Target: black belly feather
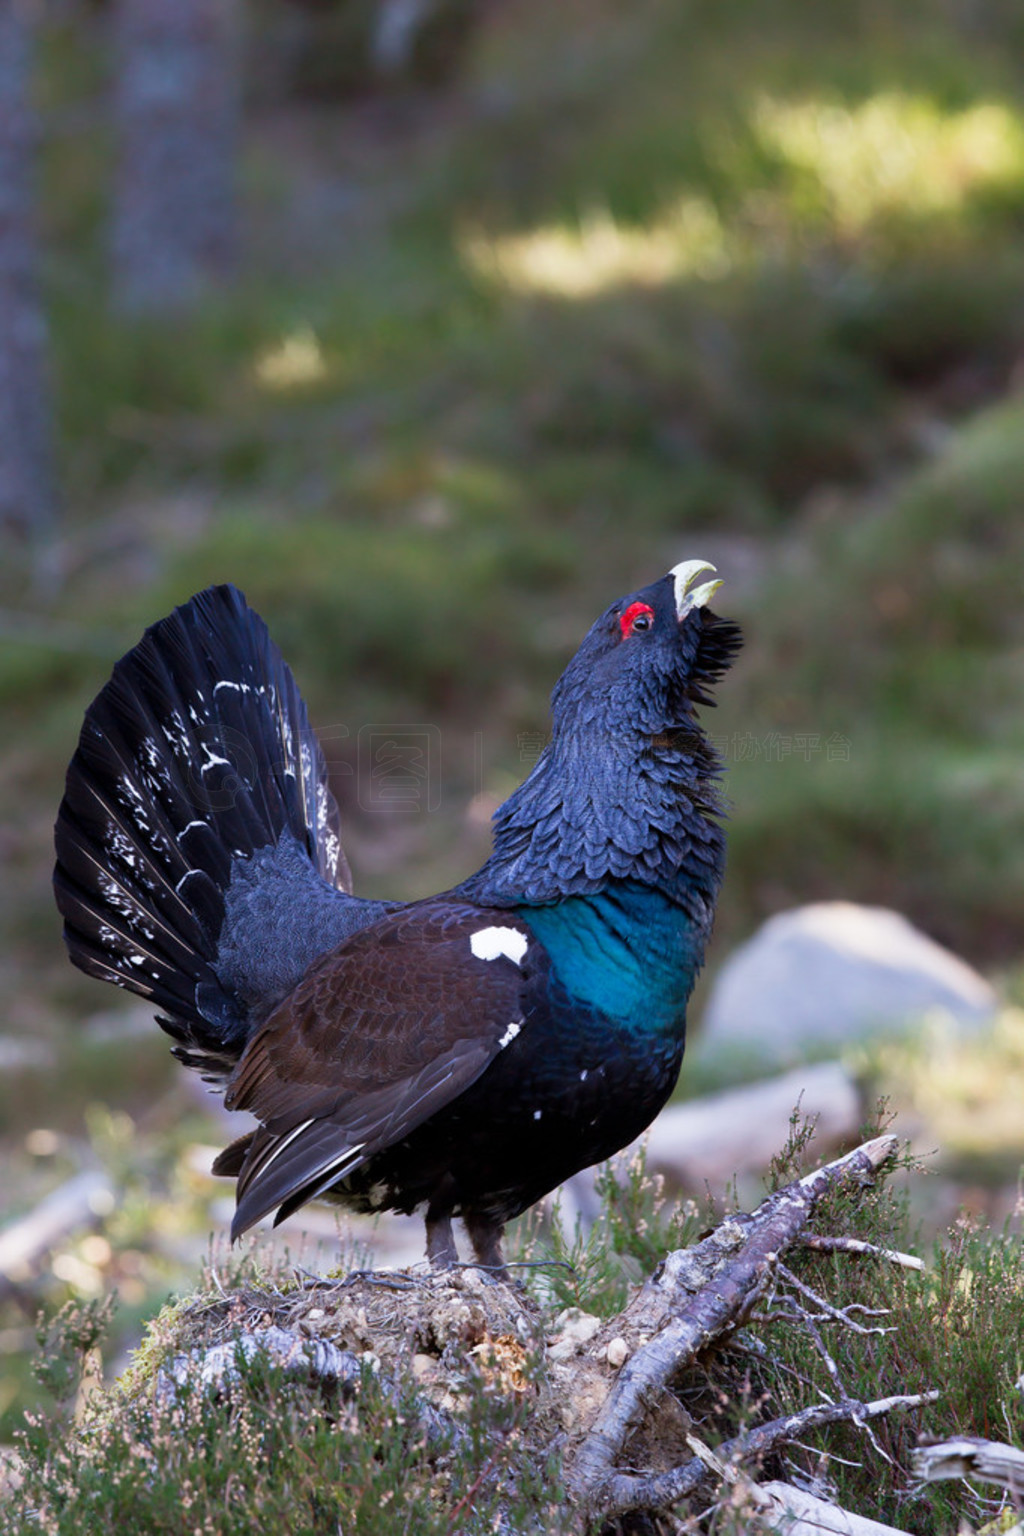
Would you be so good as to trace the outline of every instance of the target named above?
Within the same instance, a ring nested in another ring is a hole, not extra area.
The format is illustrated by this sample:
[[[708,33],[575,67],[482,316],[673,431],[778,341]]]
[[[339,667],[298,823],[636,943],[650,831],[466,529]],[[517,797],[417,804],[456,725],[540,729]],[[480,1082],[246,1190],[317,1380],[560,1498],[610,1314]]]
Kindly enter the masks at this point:
[[[551,1017],[503,1053],[464,1095],[399,1143],[382,1151],[329,1191],[328,1198],[360,1212],[392,1210],[408,1213],[441,1199],[456,1216],[470,1209],[499,1224],[517,1216],[574,1173],[612,1156],[643,1133],[670,1097],[677,1081],[683,1053],[682,1041],[647,1042],[592,1014],[587,1019]]]

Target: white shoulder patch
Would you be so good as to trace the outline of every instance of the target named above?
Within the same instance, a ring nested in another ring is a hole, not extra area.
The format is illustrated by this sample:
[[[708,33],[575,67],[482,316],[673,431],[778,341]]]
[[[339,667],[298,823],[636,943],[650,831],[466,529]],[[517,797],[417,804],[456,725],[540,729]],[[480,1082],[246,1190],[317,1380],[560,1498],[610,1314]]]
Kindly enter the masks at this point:
[[[510,1023],[499,1040],[499,1048],[505,1049],[520,1033],[523,1025],[523,1020],[519,1020]]]
[[[520,965],[528,947],[528,937],[516,929],[510,927],[494,926],[483,929],[471,935],[470,942],[472,952],[475,957],[482,960],[492,960],[502,956],[512,960],[516,965]]]

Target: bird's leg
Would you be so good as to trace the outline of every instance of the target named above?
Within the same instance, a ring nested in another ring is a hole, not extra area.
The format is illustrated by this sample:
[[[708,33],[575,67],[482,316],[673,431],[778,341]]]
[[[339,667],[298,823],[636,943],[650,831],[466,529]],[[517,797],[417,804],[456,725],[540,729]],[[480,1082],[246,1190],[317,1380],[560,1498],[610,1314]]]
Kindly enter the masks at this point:
[[[504,1280],[509,1279],[501,1247],[505,1224],[478,1212],[464,1211],[463,1220],[478,1263],[493,1273],[495,1277]]]
[[[449,1269],[458,1263],[458,1255],[453,1234],[450,1210],[438,1211],[432,1206],[427,1211],[425,1220],[427,1245],[426,1256],[431,1267],[437,1269]]]

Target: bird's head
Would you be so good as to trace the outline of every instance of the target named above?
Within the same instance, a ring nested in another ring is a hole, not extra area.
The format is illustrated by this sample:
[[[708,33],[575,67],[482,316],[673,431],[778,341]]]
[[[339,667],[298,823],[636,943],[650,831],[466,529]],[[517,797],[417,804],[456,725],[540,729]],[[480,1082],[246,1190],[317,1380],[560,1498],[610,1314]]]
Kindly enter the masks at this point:
[[[738,624],[713,614],[707,604],[722,582],[705,578],[716,569],[704,560],[687,560],[674,567],[665,577],[614,602],[590,629],[552,694],[555,732],[593,728],[657,737],[660,733],[693,727],[693,705],[713,705],[709,690],[731,664],[742,642]]]
[[[694,706],[711,704],[708,690],[728,668],[742,640],[737,624],[711,614],[707,604],[720,582],[703,578],[714,569],[705,561],[682,562],[661,579],[616,601],[594,624],[553,691],[552,737],[530,775],[495,813],[493,857],[466,886],[478,899],[544,902],[601,889],[611,878],[659,886],[692,911],[702,932],[706,931],[725,856],[716,783],[721,764],[694,716]]]

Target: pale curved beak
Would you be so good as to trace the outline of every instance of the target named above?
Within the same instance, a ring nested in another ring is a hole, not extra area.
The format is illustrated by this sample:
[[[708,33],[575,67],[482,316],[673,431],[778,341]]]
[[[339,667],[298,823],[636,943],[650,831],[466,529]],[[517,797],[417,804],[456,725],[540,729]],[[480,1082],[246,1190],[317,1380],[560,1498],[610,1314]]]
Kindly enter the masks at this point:
[[[709,562],[702,560],[681,561],[667,573],[673,577],[677,617],[680,622],[693,609],[705,606],[719,587],[723,584],[721,579],[708,581],[696,586],[692,585],[698,576],[707,571],[715,572],[716,568]]]

